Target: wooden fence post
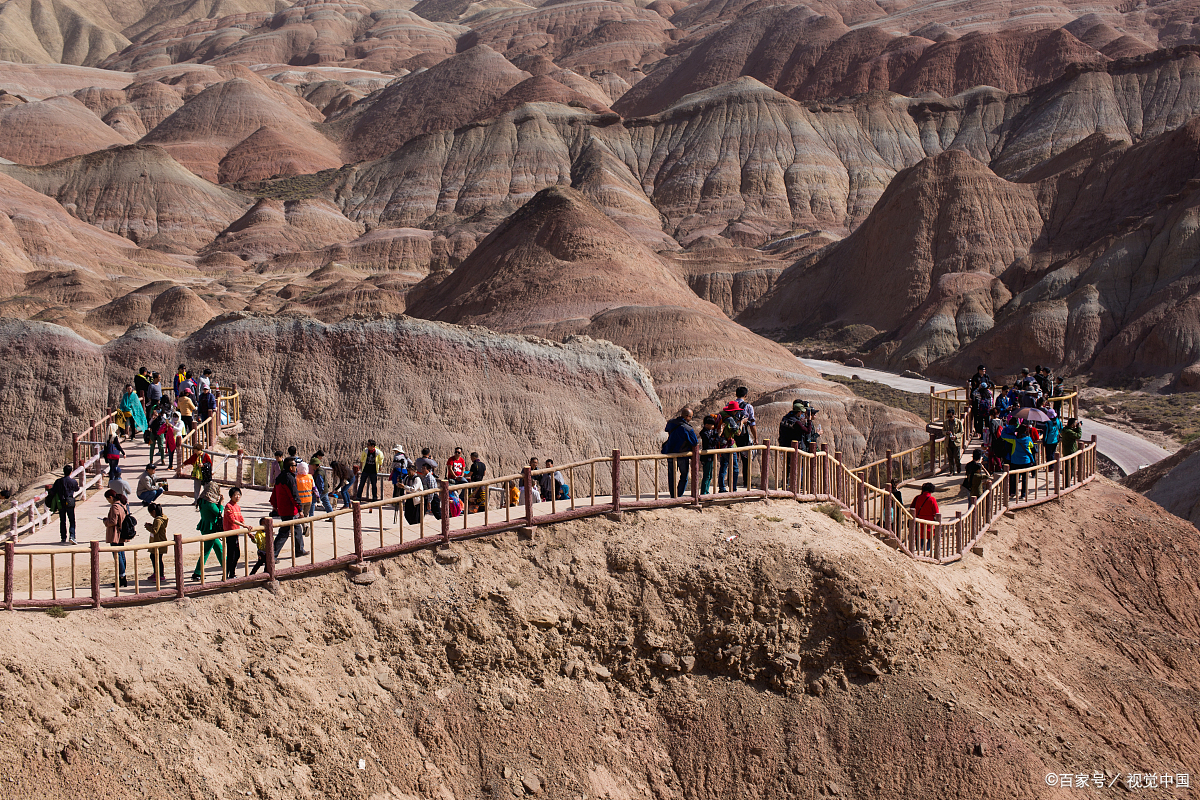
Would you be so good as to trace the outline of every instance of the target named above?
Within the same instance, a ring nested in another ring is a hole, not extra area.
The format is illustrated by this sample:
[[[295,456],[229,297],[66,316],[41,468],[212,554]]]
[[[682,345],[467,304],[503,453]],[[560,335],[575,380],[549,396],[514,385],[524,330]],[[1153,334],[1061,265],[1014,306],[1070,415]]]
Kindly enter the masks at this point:
[[[525,523],[527,527],[532,528],[533,524],[532,475],[531,467],[527,466],[522,469],[522,482],[524,498],[525,516]]]
[[[186,592],[184,573],[183,548],[182,534],[176,533],[174,536],[174,552],[173,552],[176,583],[176,599],[184,599]]]
[[[620,450],[614,449],[612,452],[612,470],[611,474],[612,484],[612,509],[611,514],[613,519],[619,520],[621,512],[620,465]]]
[[[1007,509],[1010,503],[1009,490],[1010,483],[1009,480],[1009,475],[1011,471],[1011,466],[1005,463],[1004,468],[1003,482],[1002,499],[1003,506]]]
[[[237,472],[235,485],[238,487],[243,487],[244,449],[239,448],[237,452]]]
[[[793,451],[791,454],[791,463],[789,471],[789,478],[793,495],[797,498],[800,494],[800,467],[801,459],[799,442],[794,441],[792,445]]]
[[[821,488],[825,491],[821,492],[826,495],[830,494],[831,465],[828,459],[828,445],[823,443],[820,447],[821,456],[823,456],[821,466]]]
[[[260,521],[264,528],[264,547],[265,565],[266,571],[271,581],[276,580],[276,565],[274,551],[274,521],[269,517],[264,517]]]
[[[937,441],[936,434],[931,432],[929,435],[930,461],[930,476],[936,475],[937,471],[937,460],[936,443]]]
[[[4,593],[4,605],[5,609],[11,611],[13,606],[15,591],[15,543],[11,540],[5,543]]]
[[[93,604],[93,608],[100,608],[101,604],[100,599],[99,570],[99,550],[100,544],[97,540],[90,542],[90,570],[91,592]]]
[[[352,518],[353,538],[357,563],[363,561],[363,534],[361,505],[359,501],[352,502]]]
[[[886,459],[886,478],[885,485],[890,485],[893,481],[893,452],[890,448],[885,451]]]
[[[699,445],[695,445],[692,450],[689,469],[690,468],[692,483],[692,503],[699,506],[700,500],[700,485],[701,479],[700,474],[700,452]]]
[[[763,439],[762,444],[766,447],[762,452],[761,465],[760,487],[763,493],[764,498],[769,497],[770,464],[771,460],[770,439]]]
[[[1056,497],[1057,496],[1061,495],[1062,482],[1061,479],[1061,469],[1062,461],[1061,452],[1056,452],[1055,456],[1054,473],[1054,481],[1055,485],[1054,489]]]
[[[1090,442],[1093,446],[1087,460],[1088,474],[1085,476],[1091,478],[1096,472],[1096,454],[1098,451],[1097,437],[1094,433],[1090,438]]]
[[[856,494],[856,503],[858,516],[865,521],[871,521],[867,520],[866,505],[866,494],[864,482],[856,480],[855,484],[857,489]]]
[[[961,511],[956,511],[955,528],[955,552],[961,555],[965,543],[963,535],[963,515]]]
[[[450,499],[449,484],[448,480],[439,480],[439,486],[440,490],[441,524],[442,537],[444,544],[448,546],[450,542],[451,523],[450,522]],[[531,524],[528,520],[532,520],[532,508],[531,504],[527,503],[527,524]]]
[[[841,461],[842,454],[839,450],[834,452],[834,460],[830,466],[833,476],[833,484],[834,494],[837,499],[844,502],[845,486],[843,485],[845,479],[841,469],[837,468]]]

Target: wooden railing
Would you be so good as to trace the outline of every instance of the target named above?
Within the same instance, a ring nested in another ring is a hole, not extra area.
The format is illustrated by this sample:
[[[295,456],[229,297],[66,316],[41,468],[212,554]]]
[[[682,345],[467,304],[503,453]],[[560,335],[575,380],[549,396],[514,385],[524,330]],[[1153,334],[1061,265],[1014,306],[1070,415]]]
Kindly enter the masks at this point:
[[[216,415],[218,422],[218,426],[221,431],[235,427],[241,422],[240,407],[240,394],[236,382],[232,388],[232,392],[218,395]]]
[[[885,489],[872,485],[824,449],[811,453],[764,444],[678,454],[598,457],[558,466],[572,489],[569,501],[554,497],[533,503],[533,482],[550,468],[462,484],[440,481],[437,487],[292,520],[263,518],[254,527],[204,536],[175,536],[173,541],[114,546],[92,541],[88,546],[15,548],[13,541],[5,543],[4,604],[6,609],[57,606],[108,606],[185,596],[214,589],[231,589],[286,577],[313,573],[456,540],[603,514],[618,515],[627,510],[768,498],[835,502],[859,525],[916,560],[943,565],[960,559],[1009,506],[1008,475],[998,475],[968,510],[951,521],[917,519]],[[201,569],[199,582],[188,586],[186,561],[197,556],[207,540],[238,538],[242,555],[236,577],[211,581]],[[702,493],[700,484],[706,459],[711,457],[715,479],[722,456],[758,455],[751,488]],[[1055,498],[1087,484],[1095,475],[1095,441],[1078,453],[1051,463]],[[152,561],[152,554],[171,557],[173,578],[167,585],[157,575],[152,586],[143,587],[139,571]],[[676,498],[660,480],[670,459],[688,472],[689,493]],[[487,499],[478,510],[451,518],[447,513],[451,492],[461,492],[464,501],[480,490]],[[444,514],[437,520],[422,512],[417,523],[406,522],[402,505],[409,501],[425,506],[436,495]],[[116,580],[115,555],[125,552],[132,588],[122,589]],[[1028,468],[1035,486],[1047,485],[1044,464]],[[264,540],[262,573],[249,574],[258,550],[257,539]],[[307,553],[298,556],[292,546],[296,533],[302,535]],[[1035,499],[1014,507],[1021,508],[1052,498],[1041,488]],[[522,488],[519,505],[510,502],[510,488]],[[278,536],[282,550],[277,561],[272,543]],[[318,546],[327,556],[317,561]]]
[[[970,387],[938,390],[931,385],[930,390],[930,419],[942,419],[947,410],[953,408],[956,412],[961,413],[963,409],[970,407]],[[1078,388],[1060,396],[1052,396],[1046,399],[1051,405],[1058,404],[1061,409],[1060,414],[1063,418],[1078,417],[1079,408],[1078,403]]]

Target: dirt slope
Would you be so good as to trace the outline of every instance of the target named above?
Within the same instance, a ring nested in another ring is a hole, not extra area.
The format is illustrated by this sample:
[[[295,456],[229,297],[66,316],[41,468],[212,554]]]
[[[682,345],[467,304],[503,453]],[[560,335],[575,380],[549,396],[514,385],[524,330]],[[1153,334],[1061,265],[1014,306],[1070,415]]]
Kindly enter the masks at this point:
[[[779,501],[720,510],[645,512],[616,523],[592,519],[539,530],[529,543],[508,535],[376,564],[374,584],[355,587],[340,573],[280,587],[121,611],[5,615],[0,650],[5,774],[0,797],[92,797],[97,793],[165,797],[507,798],[520,796],[637,798],[946,797],[1058,798],[1092,795],[1046,787],[1046,773],[1195,773],[1200,764],[1196,638],[1200,631],[1200,539],[1194,529],[1124,489],[1103,482],[1055,508],[1028,512],[988,537],[986,557],[947,568],[919,566],[809,508]]]

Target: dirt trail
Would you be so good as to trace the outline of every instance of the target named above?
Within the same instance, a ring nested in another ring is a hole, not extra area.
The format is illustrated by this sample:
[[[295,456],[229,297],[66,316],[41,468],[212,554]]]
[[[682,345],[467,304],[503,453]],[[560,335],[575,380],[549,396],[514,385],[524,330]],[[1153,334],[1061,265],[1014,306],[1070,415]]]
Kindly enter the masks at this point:
[[[779,500],[704,511],[677,509],[627,514],[623,522],[583,520],[538,530],[531,541],[508,534],[377,563],[370,585],[355,585],[342,572],[263,589],[120,611],[0,614],[0,797],[389,798],[785,798],[1077,797],[1100,792],[1049,788],[1046,773],[1200,773],[1200,534],[1140,496],[1100,479],[1085,491],[1002,522],[985,540],[985,554],[946,568],[917,564],[809,507]]]

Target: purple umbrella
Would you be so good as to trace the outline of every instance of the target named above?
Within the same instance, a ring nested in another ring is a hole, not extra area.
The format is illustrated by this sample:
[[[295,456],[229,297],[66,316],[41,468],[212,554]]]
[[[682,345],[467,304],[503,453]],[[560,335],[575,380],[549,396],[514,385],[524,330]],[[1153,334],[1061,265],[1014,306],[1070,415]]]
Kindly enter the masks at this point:
[[[1052,418],[1044,411],[1037,408],[1024,408],[1017,412],[1018,417],[1031,422],[1048,422]]]

